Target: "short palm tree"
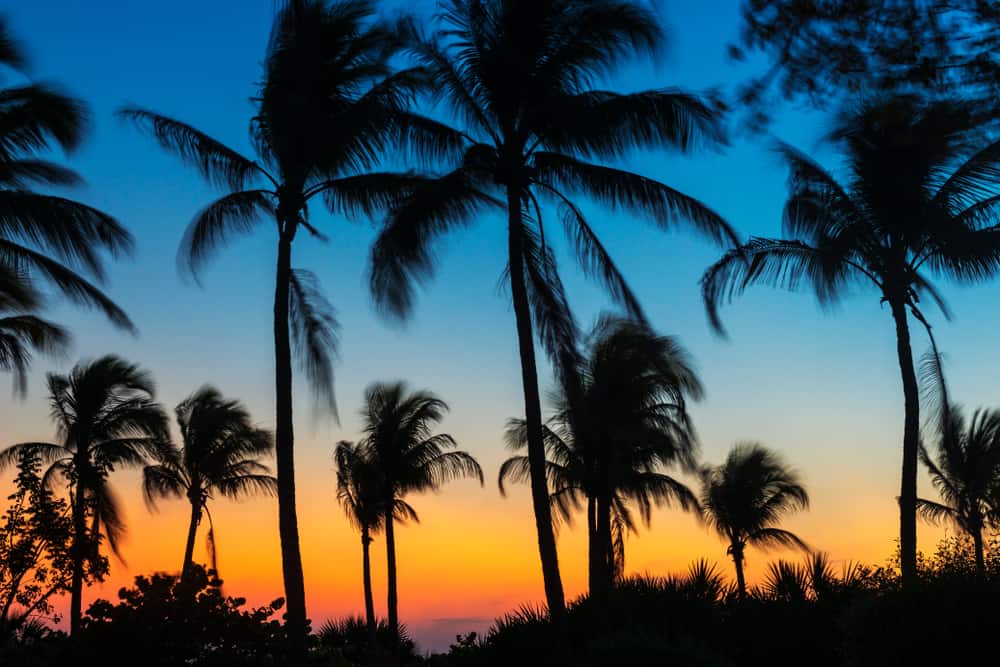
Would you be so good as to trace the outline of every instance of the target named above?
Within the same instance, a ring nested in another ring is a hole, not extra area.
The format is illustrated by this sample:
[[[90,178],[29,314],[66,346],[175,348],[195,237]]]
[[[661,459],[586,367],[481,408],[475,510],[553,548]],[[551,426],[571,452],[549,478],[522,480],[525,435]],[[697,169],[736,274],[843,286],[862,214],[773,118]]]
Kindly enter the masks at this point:
[[[55,143],[66,152],[78,147],[87,130],[87,110],[81,102],[43,84],[25,84],[0,89],[0,369],[14,371],[16,391],[23,394],[32,349],[45,353],[61,351],[69,339],[66,331],[32,314],[44,304],[34,284],[41,279],[73,302],[102,310],[115,325],[130,330],[134,328],[128,317],[92,281],[104,280],[103,251],[118,257],[131,251],[132,237],[114,218],[92,207],[67,198],[36,192],[33,187],[70,186],[82,183],[76,172],[40,156]],[[0,16],[0,65],[20,69],[28,65],[26,56]]]
[[[256,494],[274,495],[277,482],[259,458],[272,455],[274,446],[272,433],[254,426],[249,412],[238,401],[225,399],[216,388],[205,386],[177,405],[175,413],[181,436],[181,448],[175,446],[158,451],[159,460],[143,469],[143,492],[147,505],[152,509],[159,498],[186,497],[191,507],[190,517],[181,572],[182,579],[190,574],[197,530],[203,515],[208,512],[207,502],[217,494],[236,500]],[[209,551],[212,569],[217,569],[214,524],[208,532]]]
[[[374,535],[383,530],[385,519],[383,508],[384,494],[381,485],[380,471],[369,458],[367,451],[362,447],[350,442],[343,441],[338,444],[334,455],[337,472],[337,498],[352,525],[360,531],[363,551],[363,585],[366,625],[371,646],[376,646],[377,620],[375,615],[371,576],[370,546]],[[417,521],[418,517],[414,509],[400,497],[394,500],[394,520],[400,522]]]
[[[732,557],[736,571],[738,591],[741,598],[746,597],[746,583],[744,573],[745,549],[750,545],[766,548],[775,547],[795,547],[808,550],[804,542],[792,532],[776,527],[782,516],[794,511],[808,508],[809,499],[806,490],[795,473],[786,466],[779,456],[760,444],[737,444],[731,451],[722,465],[703,469],[701,503],[705,519],[721,538],[729,542],[727,553]]]
[[[698,508],[697,498],[684,484],[660,470],[676,464],[689,471],[695,469],[696,438],[686,410],[687,399],[701,397],[702,387],[686,355],[674,339],[658,335],[643,323],[604,317],[594,329],[589,346],[573,366],[563,369],[560,389],[554,397],[556,408],[545,429],[550,496],[559,516],[568,520],[582,498],[586,497],[591,597],[599,598],[609,590],[624,564],[624,533],[637,529],[631,507],[636,507],[648,526],[653,505],[676,502],[687,511]],[[509,458],[500,468],[499,483],[503,494],[505,481],[528,481],[531,472],[528,457],[522,455]],[[511,420],[506,436],[511,449],[523,451],[528,446],[525,421]]]
[[[282,565],[292,652],[304,660],[306,619],[305,596],[295,505],[291,343],[297,343],[308,379],[333,410],[332,364],[336,330],[334,321],[311,273],[292,268],[292,243],[301,232],[320,240],[327,239],[309,213],[309,205],[320,200],[330,212],[348,220],[369,216],[408,189],[416,179],[408,174],[375,171],[383,153],[399,135],[404,107],[420,78],[412,71],[393,72],[389,64],[395,38],[384,26],[372,23],[373,3],[368,0],[344,0],[330,4],[322,0],[292,0],[277,14],[266,57],[264,80],[256,99],[257,111],[251,123],[251,139],[257,159],[245,156],[183,122],[137,108],[123,109],[122,114],[150,132],[160,145],[196,168],[207,180],[228,192],[197,214],[189,226],[179,251],[180,259],[195,273],[217,250],[236,237],[254,232],[265,219],[274,225],[277,255],[274,303],[274,333],[276,376],[276,454]]]
[[[948,311],[930,279],[934,273],[972,282],[993,274],[1000,265],[1000,185],[997,175],[1000,164],[1000,142],[982,146],[970,156],[970,130],[976,129],[977,117],[964,103],[948,100],[925,102],[911,95],[867,100],[843,115],[831,136],[844,150],[848,179],[842,182],[803,154],[785,144],[778,147],[791,169],[790,191],[783,222],[787,240],[756,238],[733,250],[707,270],[702,280],[704,297],[713,323],[721,330],[717,309],[719,304],[758,282],[793,289],[805,284],[812,288],[821,304],[834,304],[854,285],[874,286],[882,302],[888,304],[895,327],[905,406],[901,490],[899,495],[901,564],[904,582],[912,580],[916,572],[916,506],[919,429],[919,389],[912,356],[909,314],[927,325],[919,304],[924,295]]]
[[[367,389],[362,414],[364,437],[355,448],[377,472],[376,487],[380,489],[382,497],[378,504],[383,514],[382,527],[385,532],[387,559],[387,601],[388,623],[395,637],[399,627],[394,524],[400,518],[417,521],[417,514],[410,506],[398,504],[409,494],[436,490],[448,480],[463,477],[473,477],[483,483],[483,473],[475,459],[465,451],[449,451],[457,446],[453,437],[446,433],[434,433],[434,427],[441,422],[449,407],[445,402],[427,391],[411,391],[404,382],[374,384]]]
[[[639,302],[572,195],[585,195],[613,209],[637,212],[664,229],[685,221],[716,240],[735,238],[726,222],[700,202],[652,179],[605,165],[636,147],[691,149],[704,140],[711,143],[722,139],[716,113],[698,97],[667,88],[624,95],[595,87],[596,82],[634,54],[655,52],[663,40],[663,30],[652,11],[630,0],[516,2],[512,0],[447,0],[441,4],[439,41],[424,36],[412,23],[404,27],[412,56],[429,72],[438,101],[462,127],[445,133],[430,157],[440,163],[442,156],[454,156],[458,165],[419,188],[392,212],[373,249],[371,284],[376,301],[395,316],[406,316],[412,308],[414,284],[429,278],[435,267],[434,246],[443,235],[495,211],[506,221],[506,272],[515,317],[522,375],[531,477],[530,484],[546,598],[558,639],[556,651],[564,661],[568,651],[565,603],[549,506],[534,337],[536,332],[551,356],[575,348],[574,328],[543,222],[543,203],[553,203],[586,272],[598,278],[634,318],[643,318]]]
[[[69,485],[73,525],[71,601],[70,614],[71,634],[79,629],[82,607],[82,591],[84,580],[100,561],[99,547],[102,538],[115,555],[120,557],[119,545],[126,529],[121,506],[109,483],[109,476],[114,470],[141,466],[150,460],[162,457],[169,442],[166,416],[161,406],[154,401],[154,387],[151,377],[137,366],[115,356],[105,356],[94,361],[75,365],[68,375],[48,374],[52,420],[56,423],[60,443],[28,442],[11,446],[0,453],[0,469],[13,464],[25,449],[32,449],[49,467],[43,478],[50,484],[61,478]]]

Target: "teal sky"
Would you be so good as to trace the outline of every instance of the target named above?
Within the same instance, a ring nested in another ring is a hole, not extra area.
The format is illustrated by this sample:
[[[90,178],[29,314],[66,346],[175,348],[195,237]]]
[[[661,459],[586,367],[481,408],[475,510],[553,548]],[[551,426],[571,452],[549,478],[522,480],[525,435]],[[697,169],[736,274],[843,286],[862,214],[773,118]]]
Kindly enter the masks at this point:
[[[116,331],[96,314],[55,306],[49,315],[73,329],[76,343],[70,360],[37,360],[26,402],[0,399],[3,443],[51,436],[41,379],[45,371],[66,369],[77,358],[116,352],[151,369],[160,384],[161,399],[170,407],[205,381],[247,402],[263,424],[273,423],[271,308],[275,238],[268,227],[224,251],[204,274],[202,288],[179,278],[175,262],[176,246],[189,219],[215,194],[197,176],[112,115],[122,104],[137,104],[185,120],[240,150],[248,150],[247,127],[274,4],[272,0],[177,0],[170,2],[34,0],[6,8],[13,30],[31,50],[34,78],[58,81],[93,106],[93,137],[70,160],[90,184],[73,195],[115,215],[136,235],[136,257],[111,266],[109,291],[140,327],[137,339]],[[707,399],[693,410],[707,461],[718,461],[735,440],[759,440],[781,451],[803,473],[814,495],[813,514],[824,522],[860,520],[866,513],[892,514],[897,488],[903,405],[891,318],[872,291],[858,292],[831,315],[821,312],[810,295],[756,289],[723,312],[731,337],[725,341],[711,333],[699,295],[698,278],[721,250],[687,231],[664,233],[643,223],[588,207],[598,230],[660,331],[678,336],[694,358],[707,389]],[[440,251],[440,272],[420,297],[414,318],[403,328],[377,316],[367,294],[365,262],[375,228],[368,222],[351,223],[318,214],[328,245],[303,236],[294,249],[293,266],[314,269],[338,311],[343,337],[336,384],[343,424],[313,420],[305,387],[297,393],[300,474],[317,475],[311,498],[332,500],[331,449],[337,440],[355,435],[362,388],[375,379],[403,378],[441,394],[453,407],[446,427],[482,461],[491,479],[503,454],[500,436],[504,419],[522,412],[513,315],[497,282],[504,265],[504,230],[497,218],[452,235]],[[661,152],[636,154],[622,164],[698,197],[721,213],[744,235],[779,235],[786,174],[763,140],[736,138],[727,150],[686,157]],[[725,46],[737,34],[738,0],[663,3],[673,42],[665,62],[630,66],[608,85],[624,91],[673,85],[693,90],[728,89],[749,71],[727,62]],[[956,316],[952,324],[933,314],[955,397],[968,405],[998,405],[995,284],[972,288],[943,288]],[[779,114],[771,132],[835,165],[828,150],[816,148],[826,126],[824,116],[789,107]],[[584,279],[563,244],[560,260],[572,303],[585,324],[607,305],[601,293]],[[873,552],[888,555],[893,537],[888,532]],[[432,0],[411,0],[408,7],[429,13]],[[925,351],[925,337],[915,332],[915,355]],[[499,502],[490,483],[484,493]]]

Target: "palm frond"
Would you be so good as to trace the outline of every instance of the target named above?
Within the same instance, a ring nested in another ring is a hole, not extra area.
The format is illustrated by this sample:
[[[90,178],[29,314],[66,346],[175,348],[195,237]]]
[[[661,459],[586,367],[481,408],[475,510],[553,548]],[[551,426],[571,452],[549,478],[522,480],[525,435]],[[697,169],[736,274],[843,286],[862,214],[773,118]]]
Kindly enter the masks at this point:
[[[181,160],[197,169],[205,179],[214,185],[235,190],[244,190],[264,173],[256,163],[208,135],[185,123],[151,111],[135,107],[125,107],[118,112],[119,117],[129,121],[152,136],[164,149],[177,155]]]
[[[199,271],[218,249],[223,246],[235,236],[246,235],[252,232],[267,218],[273,219],[275,215],[274,194],[265,190],[244,190],[225,195],[201,210],[194,218],[186,229],[178,251],[178,265],[196,276]]]
[[[289,313],[293,339],[300,362],[314,392],[325,408],[337,419],[337,411],[334,390],[333,363],[338,354],[339,328],[333,307],[323,294],[315,274],[301,269],[293,269],[290,277],[289,302]]]

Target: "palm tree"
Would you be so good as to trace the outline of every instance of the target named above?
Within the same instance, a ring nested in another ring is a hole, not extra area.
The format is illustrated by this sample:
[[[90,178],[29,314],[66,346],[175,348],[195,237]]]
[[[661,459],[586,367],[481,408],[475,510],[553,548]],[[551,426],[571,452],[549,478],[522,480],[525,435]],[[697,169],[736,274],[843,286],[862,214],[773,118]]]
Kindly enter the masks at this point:
[[[35,283],[46,282],[74,303],[102,310],[116,326],[134,331],[131,321],[91,280],[104,281],[104,251],[116,257],[130,252],[133,238],[116,220],[104,212],[70,199],[34,191],[32,187],[73,186],[83,181],[74,171],[41,157],[54,143],[68,153],[78,146],[86,133],[88,116],[85,105],[49,85],[29,83],[0,89],[0,368],[14,373],[16,393],[23,394],[32,349],[45,353],[63,351],[68,341],[67,331],[32,314],[44,304]],[[0,65],[24,71],[29,64],[26,56],[0,16]]]
[[[363,551],[363,586],[367,629],[369,636],[369,646],[377,647],[377,619],[375,615],[371,576],[370,546],[374,535],[383,529],[385,517],[383,506],[384,491],[380,488],[381,480],[380,471],[370,459],[365,449],[351,442],[342,441],[338,444],[334,455],[337,471],[337,498],[352,525],[360,531]],[[419,520],[415,511],[402,497],[394,500],[394,521],[402,522]]]
[[[900,539],[902,576],[906,583],[916,575],[916,502],[919,429],[919,394],[911,347],[908,313],[930,328],[919,306],[922,295],[933,299],[948,316],[945,304],[931,282],[930,273],[971,281],[986,278],[1000,266],[1000,231],[994,227],[1000,219],[997,168],[1000,164],[1000,143],[991,144],[969,156],[970,130],[976,128],[976,116],[967,104],[952,100],[923,101],[910,95],[865,101],[842,115],[830,138],[843,147],[848,169],[846,185],[796,149],[780,143],[779,150],[791,169],[790,192],[782,221],[788,240],[756,238],[733,250],[708,269],[702,280],[704,298],[714,325],[721,331],[717,309],[719,304],[758,282],[793,289],[807,283],[824,306],[836,303],[854,285],[875,286],[882,302],[888,303],[895,327],[905,406],[900,503]]]
[[[562,387],[555,396],[556,411],[544,429],[551,503],[565,521],[586,497],[591,598],[603,598],[624,566],[624,534],[637,528],[630,506],[637,506],[644,523],[649,524],[653,505],[676,502],[689,511],[698,507],[696,496],[682,483],[659,470],[677,464],[688,471],[695,469],[696,438],[685,407],[688,397],[698,398],[703,391],[686,355],[674,339],[658,335],[644,324],[616,318],[602,318],[592,332],[590,346],[575,364],[561,372]],[[528,481],[531,463],[525,455],[511,457],[499,468],[500,493],[505,493],[504,481]],[[521,452],[528,446],[525,420],[510,420],[507,432],[508,447]]]
[[[158,451],[158,461],[143,468],[143,492],[147,505],[152,509],[159,498],[186,497],[192,507],[181,572],[182,580],[189,575],[193,560],[193,552],[196,535],[203,513],[208,513],[207,502],[217,493],[237,501],[254,494],[275,495],[276,482],[269,469],[259,461],[260,457],[272,454],[274,446],[272,434],[253,425],[249,412],[238,401],[225,399],[216,388],[205,386],[180,403],[175,411],[182,442],[180,449],[174,446]],[[217,570],[214,530],[209,513],[210,527],[208,541],[212,568]]]
[[[736,569],[738,590],[741,598],[746,597],[746,584],[744,574],[745,549],[749,544],[763,548],[778,547],[795,547],[808,550],[804,542],[792,532],[776,527],[781,518],[790,512],[808,508],[808,496],[796,473],[787,468],[779,456],[758,444],[744,443],[735,446],[720,467],[709,467],[702,471],[702,490],[701,503],[706,521],[729,544],[727,552],[732,558]]]
[[[633,148],[667,146],[684,151],[704,140],[720,142],[722,133],[715,112],[695,96],[668,89],[622,94],[595,88],[593,83],[635,53],[654,53],[663,41],[663,30],[652,12],[629,0],[515,2],[511,0],[445,0],[440,18],[439,42],[422,35],[412,22],[403,26],[411,54],[430,74],[437,101],[464,126],[450,132],[440,129],[441,141],[430,157],[439,161],[459,147],[458,166],[420,187],[393,210],[372,250],[371,285],[376,301],[390,313],[401,318],[412,310],[414,284],[429,278],[435,267],[433,245],[447,232],[491,211],[507,216],[506,272],[516,323],[524,396],[533,507],[547,604],[558,638],[556,652],[566,659],[568,644],[564,597],[549,506],[534,336],[537,332],[545,349],[554,357],[575,348],[575,329],[543,223],[542,200],[555,203],[585,271],[600,280],[633,317],[643,319],[638,301],[571,194],[581,193],[613,208],[640,213],[664,229],[686,220],[716,240],[735,238],[726,222],[700,202],[652,179],[591,161],[614,161]]]
[[[373,384],[367,389],[362,413],[364,437],[354,448],[377,473],[375,485],[383,494],[378,504],[382,512],[382,526],[385,532],[387,559],[387,606],[389,626],[394,636],[398,635],[398,603],[394,524],[401,518],[417,521],[418,517],[412,507],[404,503],[406,494],[437,490],[447,481],[461,477],[474,477],[483,483],[483,473],[475,459],[465,451],[446,451],[458,446],[453,437],[446,433],[434,433],[434,426],[441,422],[448,407],[446,403],[427,391],[410,391],[404,382]]]
[[[128,107],[121,114],[150,132],[160,145],[194,167],[210,182],[229,191],[197,214],[188,228],[179,252],[181,261],[195,274],[217,250],[235,237],[255,231],[263,219],[274,221],[277,243],[274,307],[274,331],[276,374],[276,453],[282,566],[292,655],[304,660],[306,625],[305,594],[295,505],[291,343],[297,343],[308,379],[333,410],[332,362],[336,324],[312,274],[291,268],[292,243],[300,231],[322,241],[326,238],[308,214],[309,204],[320,199],[332,213],[350,219],[373,214],[418,180],[411,175],[374,171],[383,153],[400,136],[402,110],[421,78],[412,70],[393,72],[388,64],[395,38],[384,26],[370,23],[374,5],[368,0],[346,0],[330,4],[322,0],[292,0],[280,12],[275,21],[265,61],[265,77],[256,101],[257,111],[251,123],[251,139],[258,159],[247,157],[189,125],[146,110]]]
[[[54,484],[60,476],[69,486],[73,524],[71,602],[70,617],[71,635],[79,629],[82,607],[82,588],[85,577],[100,575],[100,541],[105,539],[112,552],[121,559],[120,543],[126,529],[121,506],[108,480],[113,470],[141,466],[151,459],[162,457],[169,441],[166,416],[161,406],[154,401],[154,385],[148,373],[118,357],[109,355],[90,362],[79,363],[66,375],[51,374],[47,375],[52,419],[56,425],[60,443],[29,442],[13,445],[0,452],[0,470],[14,464],[25,450],[33,450],[49,467],[44,476],[45,484]]]

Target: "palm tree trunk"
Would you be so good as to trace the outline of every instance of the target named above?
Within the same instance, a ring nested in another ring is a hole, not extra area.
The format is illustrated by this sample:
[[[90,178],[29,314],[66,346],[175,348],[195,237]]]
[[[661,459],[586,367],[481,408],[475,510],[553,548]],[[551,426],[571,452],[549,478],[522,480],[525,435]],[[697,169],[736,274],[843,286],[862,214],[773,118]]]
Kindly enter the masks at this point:
[[[597,507],[597,533],[599,540],[600,556],[600,579],[599,598],[601,602],[605,602],[613,585],[614,575],[614,565],[613,544],[611,526],[611,504],[610,499],[606,493],[602,493],[598,498]]]
[[[294,466],[294,439],[292,419],[292,376],[289,328],[289,288],[291,272],[291,238],[286,225],[282,225],[283,232],[279,240],[274,308],[274,324],[276,387],[276,437],[275,441],[279,527],[283,580],[286,599],[286,624],[288,635],[290,664],[303,664],[305,657],[306,617],[304,579],[297,524]]]
[[[507,191],[510,283],[517,330],[521,366],[526,418],[531,492],[546,599],[555,634],[555,660],[564,662],[568,659],[569,645],[564,593],[559,570],[558,557],[552,522],[546,476],[546,464],[542,430],[541,409],[530,307],[525,283],[522,232],[522,214],[519,188],[508,184]]]
[[[894,297],[890,302],[893,318],[896,326],[898,359],[901,372],[904,396],[904,427],[901,487],[899,498],[900,518],[900,560],[903,586],[912,584],[916,576],[916,508],[919,436],[919,389],[913,362],[905,301]]]
[[[74,531],[72,548],[73,560],[71,587],[70,628],[70,636],[76,635],[79,630],[82,616],[82,595],[84,572],[84,562],[86,557],[87,539],[85,509],[85,492],[77,482],[72,511]]]
[[[592,599],[600,595],[601,567],[601,556],[600,541],[597,528],[597,504],[596,497],[590,496],[588,500],[587,516],[588,526],[588,583],[590,594]]]
[[[189,575],[192,568],[193,560],[193,553],[196,535],[201,516],[201,510],[200,506],[197,502],[191,501],[191,512],[182,568],[181,571],[181,581],[186,580]]]
[[[972,536],[974,543],[974,547],[977,577],[981,580],[985,578],[985,568],[984,549],[982,533],[982,529],[980,528],[972,531]]]
[[[362,529],[363,561],[363,584],[366,619],[366,624],[369,642],[369,656],[374,655],[377,643],[377,636],[372,587],[371,576],[370,547],[371,539],[368,526],[366,524]]]
[[[393,504],[391,500],[386,503],[389,508],[384,512],[387,568],[387,613],[390,636],[394,652],[398,639],[398,608],[397,585],[397,574],[393,517],[391,508]]]
[[[746,581],[743,567],[744,561],[742,546],[735,542],[731,546],[731,550],[736,572],[739,597],[741,601],[746,599]]]

